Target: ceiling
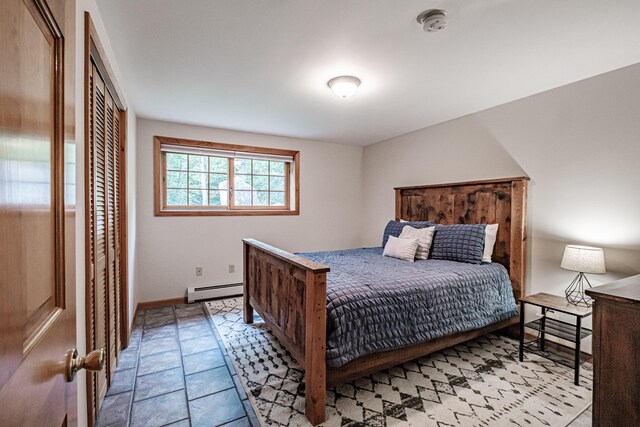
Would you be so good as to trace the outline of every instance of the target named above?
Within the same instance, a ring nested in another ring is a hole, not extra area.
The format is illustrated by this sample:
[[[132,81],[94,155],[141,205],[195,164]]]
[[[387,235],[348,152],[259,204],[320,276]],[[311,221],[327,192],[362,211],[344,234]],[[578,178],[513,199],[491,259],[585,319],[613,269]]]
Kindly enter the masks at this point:
[[[96,0],[123,77],[121,84],[139,117],[286,136],[359,145],[370,144],[632,64],[640,62],[640,2],[636,0],[452,0],[446,1],[386,0]],[[353,74],[363,81],[356,96],[340,100],[327,88],[326,81],[341,74]],[[441,7],[448,12],[449,27],[437,33],[425,33],[415,19],[422,10]]]

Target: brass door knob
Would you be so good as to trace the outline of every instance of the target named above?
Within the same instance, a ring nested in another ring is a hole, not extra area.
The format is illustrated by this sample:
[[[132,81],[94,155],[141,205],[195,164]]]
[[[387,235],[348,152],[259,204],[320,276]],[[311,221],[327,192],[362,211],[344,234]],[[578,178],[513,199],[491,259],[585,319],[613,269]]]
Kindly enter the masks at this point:
[[[99,371],[103,369],[106,358],[106,350],[103,348],[95,350],[83,357],[78,355],[77,349],[72,349],[67,352],[66,367],[66,378],[67,382],[71,382],[79,370],[84,369],[91,371]]]

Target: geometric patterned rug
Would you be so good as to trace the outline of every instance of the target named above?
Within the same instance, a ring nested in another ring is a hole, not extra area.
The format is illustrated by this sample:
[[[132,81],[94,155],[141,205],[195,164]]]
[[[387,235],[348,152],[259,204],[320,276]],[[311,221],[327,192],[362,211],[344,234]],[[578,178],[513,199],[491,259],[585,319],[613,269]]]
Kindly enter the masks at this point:
[[[419,426],[566,426],[592,403],[592,365],[585,362],[581,368],[581,386],[573,385],[573,371],[569,368],[539,356],[525,353],[525,362],[518,362],[518,341],[491,334],[327,390],[326,422],[322,426],[374,427]],[[257,314],[253,325],[246,325],[242,319],[242,298],[205,302],[241,381],[263,425],[295,427],[310,425],[304,414],[304,382],[303,370],[267,329]]]

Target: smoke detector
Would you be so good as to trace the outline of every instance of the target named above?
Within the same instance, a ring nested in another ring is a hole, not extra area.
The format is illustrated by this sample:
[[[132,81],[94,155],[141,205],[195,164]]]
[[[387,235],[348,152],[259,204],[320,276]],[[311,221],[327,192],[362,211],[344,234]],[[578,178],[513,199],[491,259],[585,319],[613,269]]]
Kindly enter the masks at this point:
[[[419,14],[416,19],[418,23],[422,25],[424,32],[436,32],[445,28],[447,24],[446,12],[444,10],[436,9],[429,9]]]

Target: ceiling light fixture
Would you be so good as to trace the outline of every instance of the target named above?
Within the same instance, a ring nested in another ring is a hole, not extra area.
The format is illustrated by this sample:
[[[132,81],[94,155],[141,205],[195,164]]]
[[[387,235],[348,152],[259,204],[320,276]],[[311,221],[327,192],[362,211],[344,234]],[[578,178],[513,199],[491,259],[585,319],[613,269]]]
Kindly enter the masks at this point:
[[[419,14],[416,19],[419,24],[422,25],[424,32],[436,32],[441,30],[445,28],[447,24],[446,12],[444,10],[436,9],[429,9]]]
[[[335,95],[343,98],[347,98],[355,94],[361,82],[357,77],[351,76],[339,76],[329,80],[327,83],[328,87],[332,90]]]

